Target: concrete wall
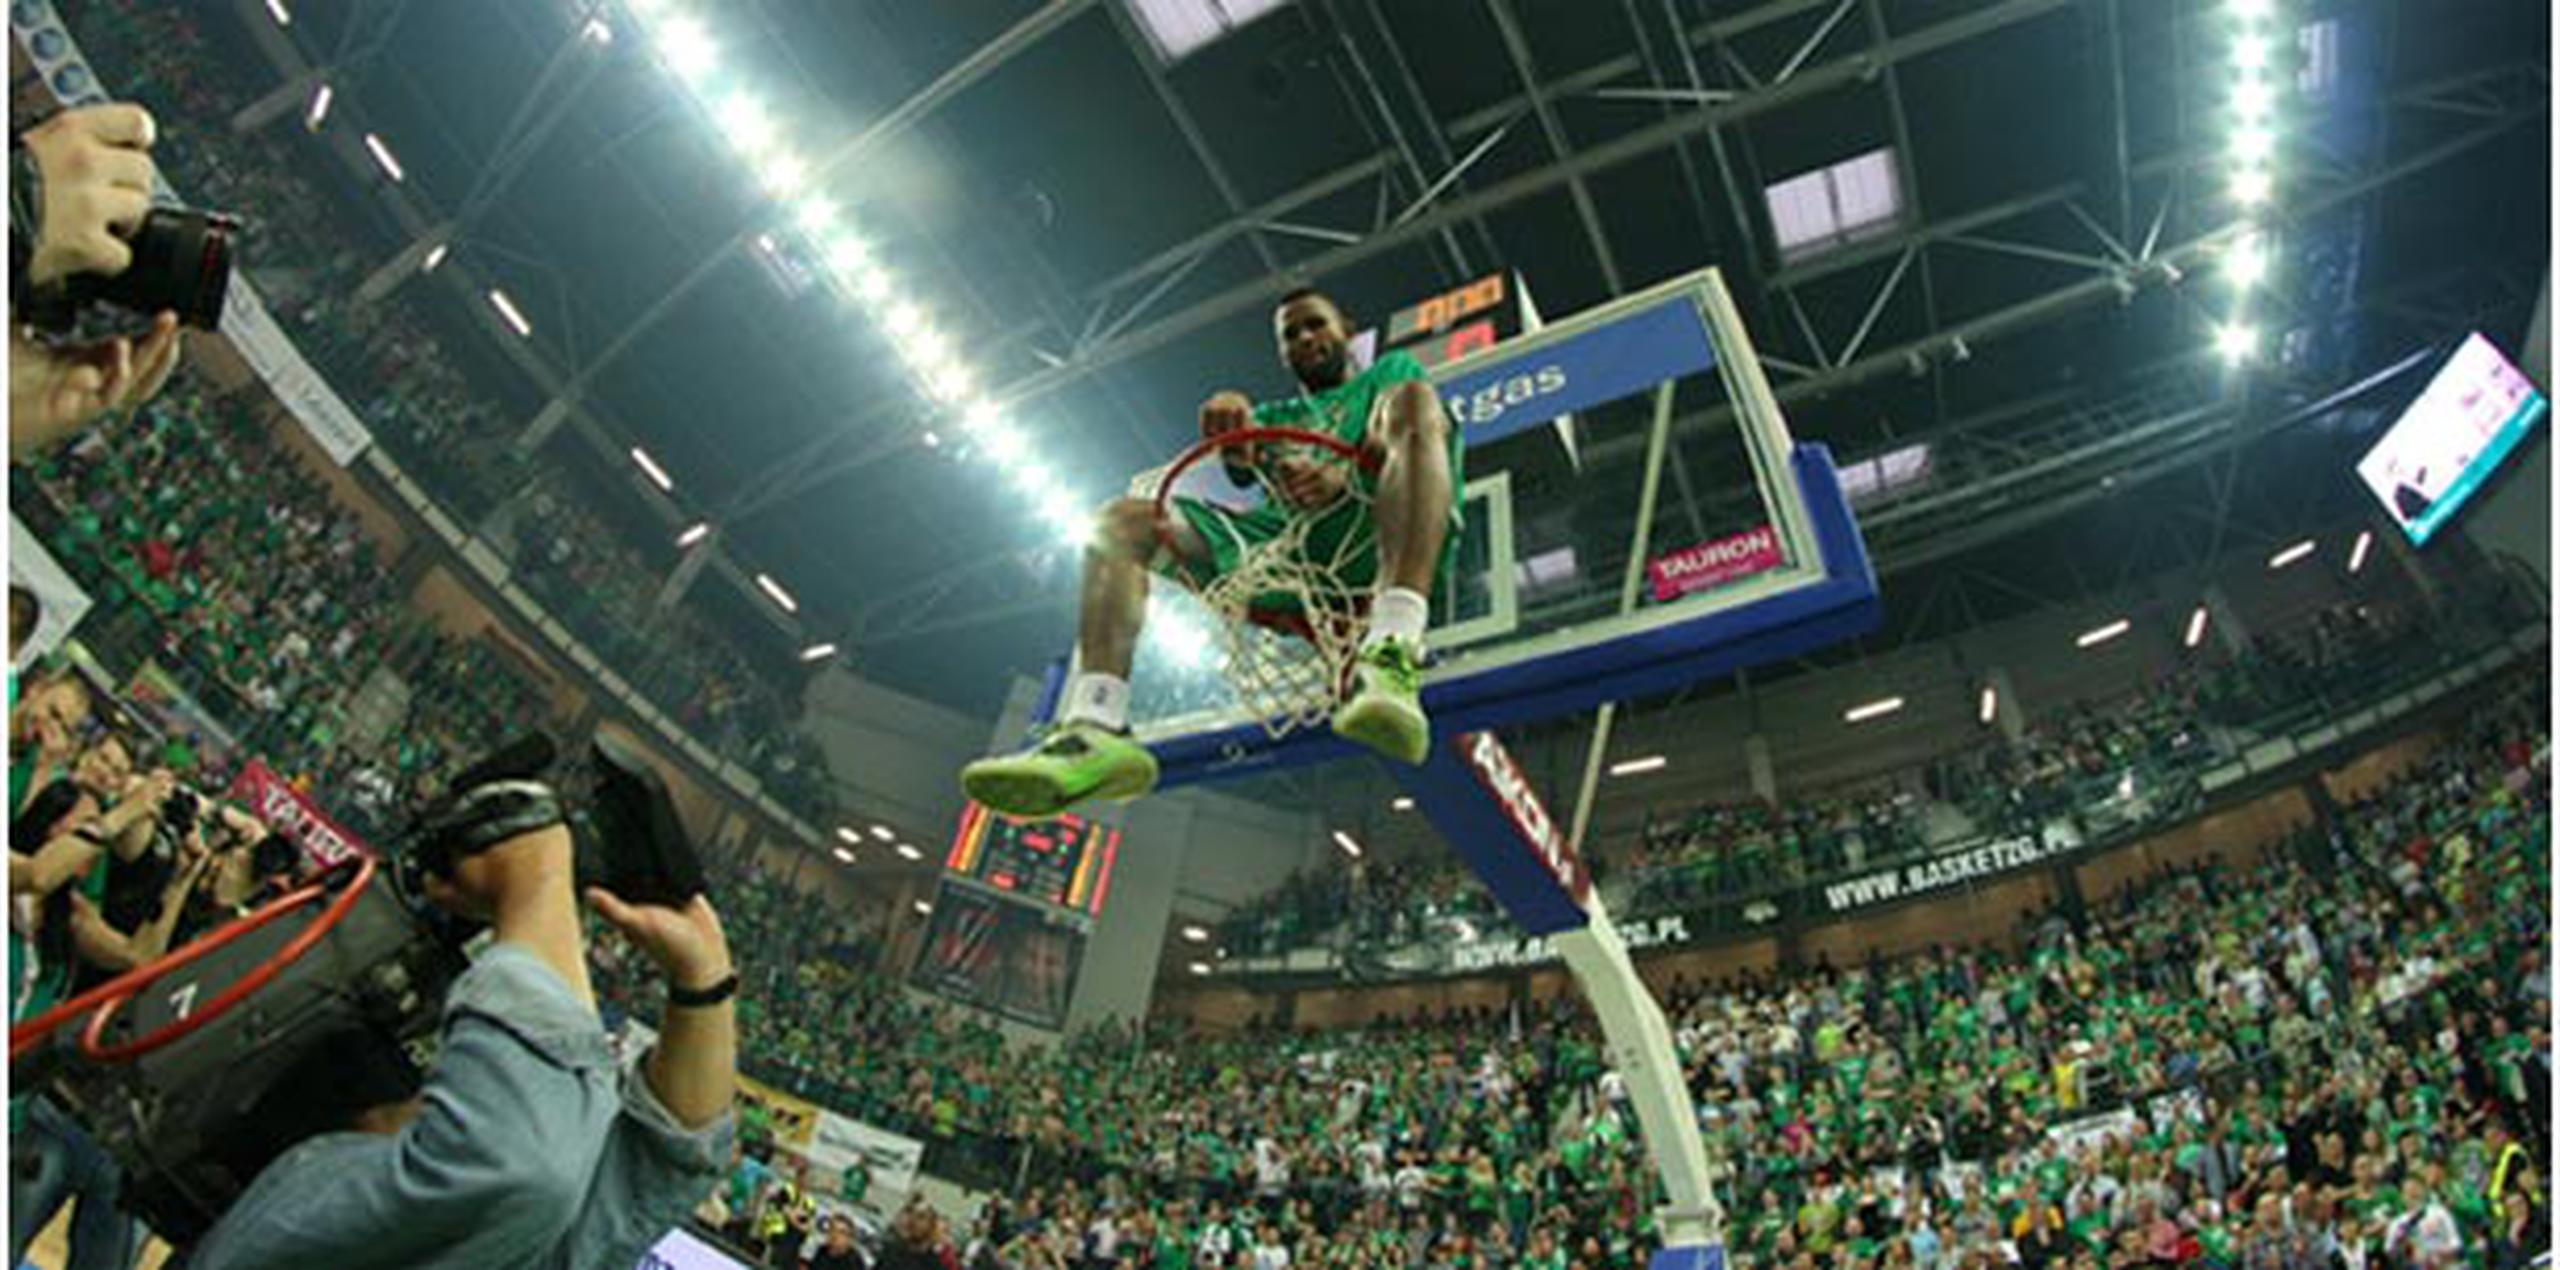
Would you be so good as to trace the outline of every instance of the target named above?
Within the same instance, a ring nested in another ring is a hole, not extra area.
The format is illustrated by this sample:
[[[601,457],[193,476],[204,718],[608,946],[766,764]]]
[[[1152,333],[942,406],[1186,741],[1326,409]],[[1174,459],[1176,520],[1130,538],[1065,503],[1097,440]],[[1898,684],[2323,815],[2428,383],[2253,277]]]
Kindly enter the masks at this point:
[[[1293,872],[1338,856],[1326,823],[1314,808],[1277,806],[1209,789],[1192,788],[1153,800],[1189,808],[1190,822],[1185,836],[1141,842],[1134,831],[1125,850],[1179,855],[1180,865],[1176,885],[1183,914],[1212,918],[1275,888]],[[1419,822],[1419,816],[1401,816],[1398,820]]]
[[[1122,844],[1109,891],[1086,944],[1068,1015],[1070,1031],[1111,1019],[1134,1024],[1147,1015],[1177,886],[1190,844],[1199,841],[1199,803],[1189,798],[1148,799],[1102,810],[1095,818],[1123,830]]]
[[[883,822],[927,853],[929,862],[938,860],[951,841],[963,803],[956,780],[959,767],[984,752],[990,736],[987,721],[887,689],[838,666],[817,676],[806,693],[807,729],[820,748],[847,812],[863,828]]]

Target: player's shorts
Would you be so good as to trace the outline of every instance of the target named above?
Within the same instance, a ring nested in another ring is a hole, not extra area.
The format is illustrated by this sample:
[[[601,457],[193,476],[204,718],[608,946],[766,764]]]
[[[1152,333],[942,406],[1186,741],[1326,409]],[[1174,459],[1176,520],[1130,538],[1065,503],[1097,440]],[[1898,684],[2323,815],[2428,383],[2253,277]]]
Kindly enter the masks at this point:
[[[1158,556],[1157,571],[1196,590],[1236,571],[1246,556],[1283,535],[1300,513],[1274,501],[1243,511],[1178,495],[1171,501],[1172,511],[1186,522],[1208,549],[1207,560],[1189,560],[1170,550]],[[1299,555],[1313,566],[1331,566],[1342,587],[1354,595],[1365,596],[1377,585],[1378,557],[1374,519],[1368,501],[1348,500],[1316,514]],[[1434,593],[1447,595],[1453,586],[1464,524],[1462,511],[1453,496],[1450,524],[1435,577]],[[1259,612],[1305,617],[1303,597],[1295,592],[1272,591],[1254,595],[1249,606]]]
[[[1156,570],[1197,590],[1236,571],[1248,554],[1279,538],[1299,515],[1315,515],[1300,555],[1312,566],[1333,568],[1340,585],[1354,596],[1365,598],[1377,585],[1378,559],[1373,512],[1376,478],[1363,471],[1355,475],[1366,497],[1346,500],[1325,510],[1303,513],[1268,495],[1258,507],[1240,511],[1194,498],[1175,496],[1171,506],[1207,546],[1207,560],[1187,560],[1172,552],[1159,553]],[[1449,526],[1432,588],[1437,595],[1451,594],[1464,530],[1465,445],[1463,429],[1453,421],[1448,428],[1446,445],[1453,492]],[[1285,419],[1276,422],[1330,431],[1355,448],[1367,445],[1370,416],[1378,399],[1373,390],[1354,411],[1328,425]],[[1254,611],[1310,619],[1299,593],[1265,591],[1248,602]],[[1382,360],[1381,368],[1397,367],[1405,378],[1422,380],[1422,368],[1400,352]]]

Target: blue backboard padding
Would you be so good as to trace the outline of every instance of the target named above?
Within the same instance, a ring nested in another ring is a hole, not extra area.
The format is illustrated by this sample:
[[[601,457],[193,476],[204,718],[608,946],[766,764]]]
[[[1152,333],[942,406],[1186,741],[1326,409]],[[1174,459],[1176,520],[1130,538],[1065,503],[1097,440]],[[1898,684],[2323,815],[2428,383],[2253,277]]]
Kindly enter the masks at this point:
[[[1648,1270],[1724,1270],[1727,1263],[1724,1244],[1709,1244],[1660,1248],[1652,1257]]]
[[[1830,574],[1823,581],[1769,600],[1706,614],[1607,642],[1563,651],[1541,659],[1430,683],[1423,695],[1437,737],[1513,725],[1594,708],[1605,702],[1657,694],[1753,665],[1803,654],[1872,630],[1881,616],[1873,568],[1839,485],[1826,447],[1802,443],[1790,458]],[[1303,731],[1273,743],[1254,722],[1206,733],[1172,737],[1153,743],[1164,787],[1330,761],[1366,752],[1324,731]]]
[[[1388,763],[1392,775],[1443,838],[1460,853],[1512,920],[1531,936],[1544,936],[1588,926],[1588,911],[1542,860],[1537,844],[1506,813],[1500,800],[1488,791],[1465,756],[1469,737],[1445,732],[1436,739],[1430,756],[1422,766]]]
[[[1458,426],[1468,446],[1483,445],[1572,413],[1612,402],[1666,382],[1713,368],[1716,349],[1694,292],[1684,290],[1667,294],[1658,301],[1546,346],[1530,345],[1526,351],[1497,350],[1482,367],[1458,362],[1455,372],[1436,384],[1452,423]]]

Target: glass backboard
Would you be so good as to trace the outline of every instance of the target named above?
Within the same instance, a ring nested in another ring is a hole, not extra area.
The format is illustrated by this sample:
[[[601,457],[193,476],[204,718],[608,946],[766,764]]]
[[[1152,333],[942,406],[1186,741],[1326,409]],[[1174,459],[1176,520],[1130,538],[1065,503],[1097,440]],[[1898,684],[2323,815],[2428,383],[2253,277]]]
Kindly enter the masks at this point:
[[[1825,452],[1793,443],[1719,275],[1710,269],[1626,297],[1440,368],[1432,380],[1467,445],[1460,567],[1435,597],[1425,698],[1437,726],[1490,727],[1589,707],[1610,692],[1656,691],[1779,653],[1761,647],[1801,643],[1816,622],[1834,639],[1873,623],[1875,583]],[[1133,727],[1166,764],[1168,783],[1210,773],[1331,757],[1340,744],[1326,734],[1269,736],[1230,688],[1218,643],[1196,637],[1214,619],[1178,587],[1160,581],[1133,677]]]

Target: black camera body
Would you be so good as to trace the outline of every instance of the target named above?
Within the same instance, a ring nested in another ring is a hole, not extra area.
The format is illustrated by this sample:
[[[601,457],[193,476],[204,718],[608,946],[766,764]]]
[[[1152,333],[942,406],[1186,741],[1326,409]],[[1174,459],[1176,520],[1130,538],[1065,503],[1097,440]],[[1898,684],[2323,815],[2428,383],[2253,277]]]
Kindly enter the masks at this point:
[[[78,274],[28,291],[16,304],[15,319],[46,334],[77,339],[139,332],[156,312],[173,311],[182,325],[210,331],[218,328],[228,292],[241,222],[226,214],[179,207],[154,206],[126,242],[132,254],[128,267],[115,275]]]
[[[122,1062],[92,1061],[79,1051],[87,1019],[74,1020],[45,1050],[18,1065],[20,1088],[41,1088],[57,1100],[125,1171],[125,1205],[163,1236],[182,1246],[203,1235],[273,1157],[271,1126],[256,1124],[256,1112],[281,1077],[329,1039],[357,1028],[411,1052],[422,1073],[432,1055],[446,989],[468,964],[461,948],[435,935],[394,889],[377,881],[355,897],[346,917],[299,958],[237,1006],[183,1038]],[[103,1029],[100,1041],[113,1046],[188,1018],[322,920],[327,898],[244,935],[146,986]],[[341,896],[356,872],[344,866],[323,879],[326,897]]]
[[[345,1071],[338,1057],[353,1053],[370,1071],[365,1090],[413,1090],[433,1061],[447,990],[468,966],[466,947],[481,931],[424,900],[424,881],[505,840],[547,826],[567,824],[578,846],[579,881],[605,886],[628,901],[681,906],[703,890],[700,866],[662,782],[623,745],[599,739],[577,809],[550,782],[558,755],[547,737],[514,743],[467,771],[369,876],[361,861],[340,865],[309,885],[318,892],[261,926],[252,918],[210,932],[189,947],[194,959],[147,982],[83,1044],[96,1012],[74,1019],[12,1065],[20,1090],[41,1089],[57,1100],[126,1171],[126,1205],[164,1237],[183,1246],[202,1236],[279,1152],[312,1133],[345,1127],[340,1112],[402,1097],[326,1087]],[[235,1005],[172,1041],[127,1057],[100,1056],[191,1019],[303,937],[316,942]],[[313,930],[342,905],[344,914],[323,933]]]

